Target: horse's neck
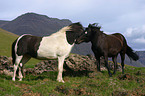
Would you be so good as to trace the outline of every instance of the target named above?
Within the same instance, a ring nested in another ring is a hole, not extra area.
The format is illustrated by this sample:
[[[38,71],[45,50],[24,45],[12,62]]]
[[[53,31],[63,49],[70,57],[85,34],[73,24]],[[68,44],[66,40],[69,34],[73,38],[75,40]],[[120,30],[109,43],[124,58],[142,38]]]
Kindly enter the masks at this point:
[[[106,34],[101,31],[99,32],[93,32],[96,33],[92,35],[92,38],[99,39],[99,37],[104,37],[108,34]]]

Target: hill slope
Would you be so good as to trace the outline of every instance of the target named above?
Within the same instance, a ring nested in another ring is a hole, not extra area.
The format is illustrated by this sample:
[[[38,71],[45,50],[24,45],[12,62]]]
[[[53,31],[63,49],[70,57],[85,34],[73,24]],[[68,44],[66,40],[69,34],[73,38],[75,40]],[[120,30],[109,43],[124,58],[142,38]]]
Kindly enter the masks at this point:
[[[11,51],[9,50],[11,50],[11,46],[13,42],[18,36],[19,35],[16,35],[7,31],[0,28],[0,55],[4,55],[9,56],[11,55]]]
[[[1,27],[8,23],[9,21],[0,20],[0,27]]]

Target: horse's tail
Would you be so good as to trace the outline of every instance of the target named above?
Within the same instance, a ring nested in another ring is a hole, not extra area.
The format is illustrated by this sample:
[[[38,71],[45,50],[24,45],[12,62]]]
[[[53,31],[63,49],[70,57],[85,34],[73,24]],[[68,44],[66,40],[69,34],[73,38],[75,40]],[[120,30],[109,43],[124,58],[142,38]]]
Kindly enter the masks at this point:
[[[15,64],[16,54],[15,53],[15,49],[16,41],[18,40],[15,40],[12,45],[12,63]]]
[[[130,58],[136,61],[140,58],[139,57],[135,52],[133,52],[132,48],[127,45],[127,48],[126,53],[128,56]]]
[[[136,61],[140,58],[139,57],[134,51],[133,53],[133,49],[127,45],[127,42],[125,38],[122,34],[118,33],[115,33],[117,34],[113,34],[120,39],[122,42],[123,40],[123,47],[124,45],[123,50],[126,50],[126,53],[130,59],[132,59]]]

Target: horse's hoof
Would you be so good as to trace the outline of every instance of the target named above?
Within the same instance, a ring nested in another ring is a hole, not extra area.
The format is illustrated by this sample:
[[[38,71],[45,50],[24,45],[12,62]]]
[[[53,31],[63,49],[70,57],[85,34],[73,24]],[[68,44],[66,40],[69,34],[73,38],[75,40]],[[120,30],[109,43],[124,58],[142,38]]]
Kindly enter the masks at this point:
[[[112,77],[112,74],[110,72],[109,77]]]
[[[15,78],[12,78],[12,81],[15,81]]]
[[[56,80],[59,82],[65,83],[64,80]]]

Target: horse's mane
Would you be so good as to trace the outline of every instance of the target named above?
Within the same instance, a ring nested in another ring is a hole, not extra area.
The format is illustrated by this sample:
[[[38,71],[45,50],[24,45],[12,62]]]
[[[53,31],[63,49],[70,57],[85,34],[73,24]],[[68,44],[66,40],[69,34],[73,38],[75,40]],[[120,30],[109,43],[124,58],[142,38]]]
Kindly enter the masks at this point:
[[[76,22],[78,23],[73,23],[69,25],[62,28],[55,33],[51,34],[51,36],[55,36],[57,33],[58,35],[66,32],[74,32],[79,33],[80,29],[83,28],[82,24],[79,23],[81,22]]]
[[[102,27],[98,25],[100,24],[98,23],[92,23],[94,24],[90,24],[89,23],[88,28],[92,28],[98,30],[96,32],[100,31],[99,32],[99,33],[107,35],[108,34],[106,34],[102,31],[101,30]]]
[[[99,29],[100,31],[101,27],[100,25],[99,27],[99,23],[92,23],[94,24],[89,24],[89,26],[87,27]]]
[[[60,34],[64,33],[71,28],[69,27],[71,26],[66,26],[62,28],[55,33],[51,34],[51,36],[55,36],[56,34]]]

